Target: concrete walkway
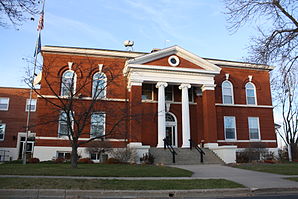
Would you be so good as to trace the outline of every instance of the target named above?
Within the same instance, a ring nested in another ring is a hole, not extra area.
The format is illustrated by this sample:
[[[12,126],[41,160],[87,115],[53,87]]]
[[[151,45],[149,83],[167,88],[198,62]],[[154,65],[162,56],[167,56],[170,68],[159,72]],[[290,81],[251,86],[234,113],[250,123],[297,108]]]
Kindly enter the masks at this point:
[[[220,178],[230,180],[241,184],[249,188],[298,188],[298,182],[282,179],[288,177],[298,177],[291,175],[292,176],[275,174],[260,172],[247,170],[235,168],[227,166],[210,164],[204,165],[171,165],[171,166],[188,170],[192,171],[194,173],[192,177],[195,178]]]

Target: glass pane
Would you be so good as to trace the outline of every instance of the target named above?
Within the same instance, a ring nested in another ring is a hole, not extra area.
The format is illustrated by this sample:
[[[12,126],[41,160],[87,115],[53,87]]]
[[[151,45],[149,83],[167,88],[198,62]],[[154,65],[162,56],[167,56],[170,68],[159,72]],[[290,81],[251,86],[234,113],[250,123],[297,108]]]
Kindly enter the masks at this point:
[[[165,90],[165,100],[168,101],[173,101],[173,86],[170,85],[166,87]]]
[[[257,104],[255,102],[255,98],[253,97],[248,97],[247,99],[247,103],[250,104]]]
[[[193,102],[193,94],[194,90],[195,89],[192,88],[188,89],[188,92],[189,102]]]
[[[259,139],[258,129],[250,129],[250,139]]]
[[[93,153],[91,154],[90,155],[91,160],[96,160],[96,156],[97,158],[96,154]]]
[[[170,114],[166,113],[166,121],[171,122],[175,122],[175,118]]]
[[[226,104],[232,104],[232,96],[230,96],[224,95],[223,98],[223,103]]]
[[[4,139],[4,134],[0,134],[0,140]]]
[[[142,89],[142,100],[153,100],[152,94],[153,92],[153,85],[151,84],[143,84]]]
[[[58,152],[58,158],[64,158],[64,153]]]
[[[1,110],[6,109],[7,109],[7,104],[0,104],[0,109],[3,109]]]
[[[247,91],[247,96],[250,97],[254,97],[254,89],[249,89],[245,90]]]
[[[103,135],[104,133],[104,114],[102,113],[93,113],[91,117],[91,131],[90,129],[91,136],[95,136],[94,137]]]
[[[235,139],[235,129],[233,128],[226,128],[226,139]]]
[[[247,83],[245,87],[248,89],[254,89],[254,87],[252,83]]]
[[[231,88],[223,88],[223,94],[226,95],[230,95],[231,96],[232,95],[232,91]]]

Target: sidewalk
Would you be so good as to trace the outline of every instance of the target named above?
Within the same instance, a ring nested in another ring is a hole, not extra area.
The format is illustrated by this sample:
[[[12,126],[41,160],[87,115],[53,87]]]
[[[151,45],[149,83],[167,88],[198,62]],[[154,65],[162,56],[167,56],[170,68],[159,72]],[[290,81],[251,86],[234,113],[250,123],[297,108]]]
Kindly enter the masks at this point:
[[[298,177],[298,176],[288,175],[283,175],[267,173],[241,169],[220,165],[209,165],[174,165],[173,167],[181,168],[192,171],[194,173],[192,177],[195,178],[220,178],[230,180],[241,184],[249,188],[298,188],[298,182],[282,179],[289,177]]]

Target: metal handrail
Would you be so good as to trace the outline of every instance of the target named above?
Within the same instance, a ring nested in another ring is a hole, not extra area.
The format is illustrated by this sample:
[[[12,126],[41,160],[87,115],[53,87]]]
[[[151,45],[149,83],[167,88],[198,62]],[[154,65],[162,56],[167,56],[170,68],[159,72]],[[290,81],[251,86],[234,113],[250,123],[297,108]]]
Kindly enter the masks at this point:
[[[167,149],[167,147],[172,154],[172,160],[174,164],[175,162],[175,157],[177,154],[177,153],[169,142],[167,138],[165,138],[163,139],[164,143],[164,149]]]
[[[206,154],[205,153],[193,140],[189,139],[190,145],[190,149],[191,151],[193,146],[200,154],[200,158],[202,164],[204,162],[204,158],[202,157]]]

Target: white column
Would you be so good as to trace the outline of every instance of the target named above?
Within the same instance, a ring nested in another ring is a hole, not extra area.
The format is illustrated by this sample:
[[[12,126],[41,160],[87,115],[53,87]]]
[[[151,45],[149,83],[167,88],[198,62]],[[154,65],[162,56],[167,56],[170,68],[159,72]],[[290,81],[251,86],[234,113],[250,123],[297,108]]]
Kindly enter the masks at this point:
[[[165,86],[166,88],[168,84],[165,82],[159,82],[156,84],[156,88],[158,88],[158,142],[157,146],[158,148],[162,148],[164,146],[163,139],[164,139],[166,135],[165,131],[166,131],[165,111]]]
[[[189,138],[190,140],[190,123],[189,108],[189,104],[188,89],[192,87],[191,86],[190,84],[181,84],[178,88],[182,90],[182,148],[186,148],[190,147]]]

